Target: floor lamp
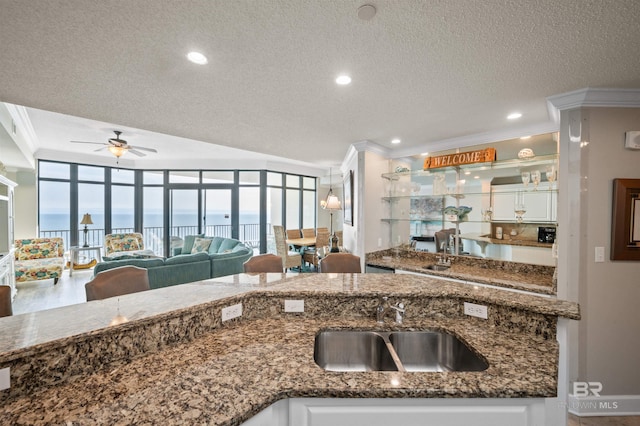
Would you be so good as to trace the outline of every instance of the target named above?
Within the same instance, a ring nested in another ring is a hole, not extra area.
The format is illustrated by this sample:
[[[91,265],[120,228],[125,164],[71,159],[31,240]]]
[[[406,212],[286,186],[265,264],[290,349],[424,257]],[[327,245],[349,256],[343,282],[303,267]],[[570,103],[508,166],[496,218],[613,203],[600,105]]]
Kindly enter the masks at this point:
[[[89,213],[85,213],[83,217],[80,223],[80,224],[84,225],[84,231],[83,229],[84,235],[84,243],[83,247],[89,247],[87,240],[88,229],[87,225],[92,224],[93,224],[91,216]]]
[[[330,173],[330,188],[328,193],[326,199],[321,201],[321,207],[330,211],[330,223],[331,243],[331,247],[330,252],[332,253],[339,252],[338,243],[338,239],[333,230],[333,214],[335,210],[341,210],[341,204],[337,196],[333,194],[331,183],[331,171]]]

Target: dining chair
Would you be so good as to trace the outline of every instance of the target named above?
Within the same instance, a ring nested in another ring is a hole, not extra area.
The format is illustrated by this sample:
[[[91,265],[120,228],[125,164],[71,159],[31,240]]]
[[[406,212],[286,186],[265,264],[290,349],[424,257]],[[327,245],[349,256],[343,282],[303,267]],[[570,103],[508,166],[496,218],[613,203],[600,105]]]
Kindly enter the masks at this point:
[[[318,262],[321,256],[321,253],[328,252],[329,244],[329,232],[328,228],[318,228],[316,232],[316,240],[315,247],[310,247],[305,250],[303,256],[303,260],[308,263],[318,267]]]
[[[289,250],[286,241],[284,228],[278,225],[274,225],[273,230],[276,246],[276,253],[282,260],[282,264],[283,268],[287,269],[297,267],[301,270],[302,264],[302,256],[298,251]]]
[[[300,229],[293,229],[291,230],[286,230],[286,239],[297,239],[301,238],[302,234]]]
[[[12,304],[11,287],[6,285],[0,285],[0,317],[13,316],[12,308]]]
[[[331,253],[319,260],[319,273],[361,273],[360,257],[349,253]]]
[[[302,237],[305,238],[312,238],[316,236],[316,229],[314,228],[304,228],[300,231],[302,232]]]
[[[283,267],[282,258],[271,253],[266,253],[268,254],[263,254],[254,256],[249,259],[243,264],[244,272],[247,273],[261,273],[276,272],[283,273]]]
[[[85,284],[85,289],[87,301],[99,300],[122,295],[149,290],[150,288],[147,269],[134,266],[123,266],[100,272],[90,281]]]

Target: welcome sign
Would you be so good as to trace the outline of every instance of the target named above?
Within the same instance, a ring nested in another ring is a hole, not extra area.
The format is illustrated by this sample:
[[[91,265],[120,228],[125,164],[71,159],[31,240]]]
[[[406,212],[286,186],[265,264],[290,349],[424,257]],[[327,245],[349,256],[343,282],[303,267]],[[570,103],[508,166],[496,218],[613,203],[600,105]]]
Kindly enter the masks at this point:
[[[496,152],[495,148],[486,148],[488,149],[460,153],[450,154],[439,156],[425,158],[423,168],[425,170],[434,168],[447,167],[462,165],[495,161],[496,157]]]

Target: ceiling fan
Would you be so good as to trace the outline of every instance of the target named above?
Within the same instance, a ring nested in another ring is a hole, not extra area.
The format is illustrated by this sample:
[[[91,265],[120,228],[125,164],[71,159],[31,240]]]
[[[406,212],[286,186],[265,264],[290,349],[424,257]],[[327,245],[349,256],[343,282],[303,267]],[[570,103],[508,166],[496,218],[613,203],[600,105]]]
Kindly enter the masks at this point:
[[[157,153],[156,149],[130,145],[124,140],[120,138],[122,131],[114,130],[116,137],[114,138],[109,138],[107,142],[101,143],[103,142],[74,141],[69,141],[73,143],[80,143],[102,145],[104,146],[95,150],[96,152],[107,148],[111,153],[119,159],[119,158],[127,152],[130,152],[135,155],[141,157],[147,155],[140,151],[144,151]]]

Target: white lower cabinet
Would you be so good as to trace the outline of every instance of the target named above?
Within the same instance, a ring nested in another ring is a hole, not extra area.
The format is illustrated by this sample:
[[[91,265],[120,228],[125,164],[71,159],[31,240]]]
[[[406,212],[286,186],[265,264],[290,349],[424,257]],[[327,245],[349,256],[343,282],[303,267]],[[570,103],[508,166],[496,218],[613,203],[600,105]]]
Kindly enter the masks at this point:
[[[289,426],[290,424],[288,418],[289,400],[285,399],[276,402],[240,425],[241,426]]]
[[[469,425],[480,426],[545,426],[545,400],[541,398],[521,399],[347,399],[319,398],[294,398],[294,399],[279,401],[242,425],[247,426],[351,426],[355,425],[380,426],[398,425],[409,426],[426,426],[430,425],[447,426]],[[283,415],[282,410],[288,404],[288,416]]]

